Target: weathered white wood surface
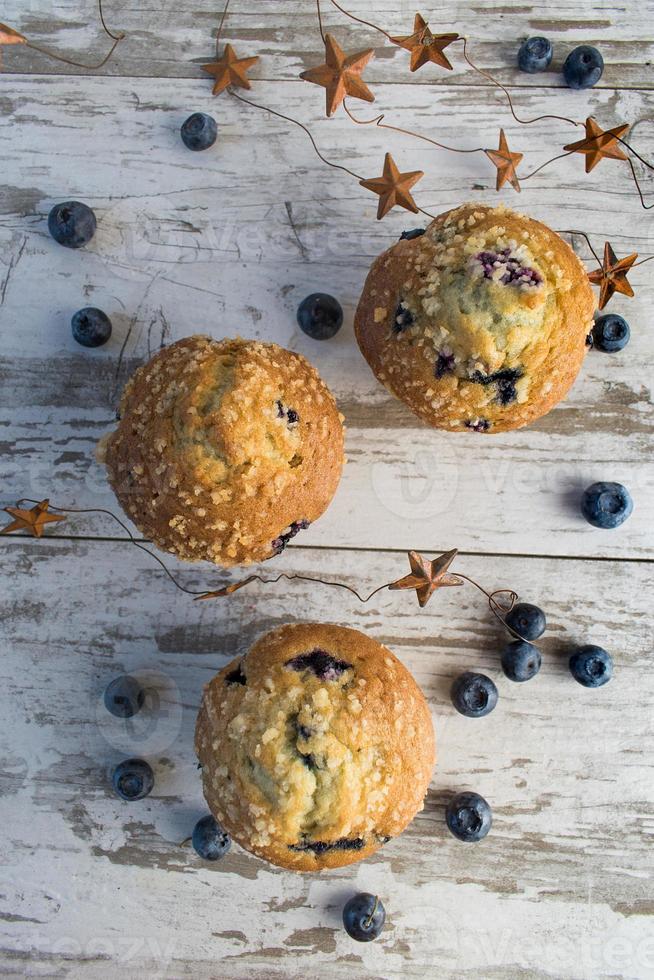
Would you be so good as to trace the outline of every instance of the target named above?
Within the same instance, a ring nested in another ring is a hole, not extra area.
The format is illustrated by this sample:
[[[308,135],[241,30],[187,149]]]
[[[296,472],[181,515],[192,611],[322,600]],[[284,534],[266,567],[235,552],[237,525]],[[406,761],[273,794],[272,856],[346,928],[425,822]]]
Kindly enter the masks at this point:
[[[0,601],[7,642],[0,664],[5,730],[0,739],[2,899],[5,968],[22,972],[28,955],[53,976],[363,977],[647,977],[653,970],[651,867],[653,823],[651,761],[654,749],[651,599],[654,578],[651,564],[460,556],[459,567],[488,586],[514,585],[526,599],[542,600],[549,616],[541,675],[529,685],[511,684],[497,668],[501,631],[475,590],[442,590],[423,612],[407,594],[384,593],[364,607],[346,594],[297,582],[239,592],[225,603],[194,603],[171,585],[154,563],[128,543],[13,541],[0,551],[0,568],[7,582]],[[202,684],[226,661],[275,623],[318,617],[366,629],[390,645],[415,674],[433,708],[440,756],[424,811],[405,834],[363,865],[309,878],[283,873],[237,849],[213,868],[178,846],[204,808],[192,747],[192,730]],[[364,590],[405,571],[405,556],[380,551],[367,555],[293,547],[279,565],[286,570],[347,581],[359,577]],[[382,893],[390,923],[382,941],[362,947],[349,941],[339,926],[339,905],[354,887]],[[472,788],[490,799],[495,825],[482,845],[463,845],[447,834],[443,810],[450,793]],[[495,713],[477,722],[457,715],[449,701],[450,682],[463,669],[483,669],[497,680],[501,697]],[[616,656],[615,680],[594,693],[575,684],[565,665],[570,644],[587,640],[605,644]],[[114,799],[107,785],[107,770],[129,752],[151,759],[158,783],[152,798],[130,806]],[[105,684],[122,669],[132,672],[151,688],[148,710],[129,725],[108,717],[100,701]],[[190,588],[206,583],[207,574],[172,562]]]
[[[500,680],[501,706],[481,723],[460,718],[448,703],[449,683],[460,669],[477,666],[497,675],[498,628],[473,590],[440,593],[422,614],[408,596],[384,595],[363,607],[342,593],[294,585],[239,593],[226,603],[192,604],[106,520],[72,517],[42,542],[0,539],[1,719],[0,730],[0,914],[3,974],[85,977],[562,977],[654,977],[652,710],[652,413],[654,264],[633,271],[636,298],[612,301],[632,322],[632,342],[615,358],[592,352],[569,399],[530,430],[490,438],[429,432],[376,384],[352,340],[351,318],[370,259],[417,220],[400,211],[377,224],[374,199],[350,178],[319,163],[302,131],[224,97],[215,101],[198,66],[210,56],[220,10],[206,0],[130,4],[105,2],[107,21],[130,34],[100,77],[80,73],[22,49],[4,49],[0,103],[0,506],[47,493],[66,506],[115,506],[92,450],[112,421],[122,383],[151,350],[193,331],[271,338],[310,357],[333,389],[347,418],[349,464],[333,507],[282,559],[269,566],[374,585],[404,571],[403,548],[463,548],[460,567],[490,587],[509,585],[546,607],[550,620],[542,674],[526,687]],[[200,687],[225,658],[276,622],[315,617],[366,628],[393,648],[416,674],[435,712],[441,754],[425,811],[403,837],[363,866],[315,878],[290,876],[236,851],[214,869],[177,847],[203,808],[190,742]],[[320,57],[312,0],[258,0],[246,8],[235,1],[224,34],[242,52],[260,54],[251,97],[309,123],[324,154],[366,176],[377,173],[388,148],[404,169],[425,169],[416,199],[434,214],[470,197],[513,204],[558,228],[582,228],[600,250],[607,236],[619,253],[654,254],[653,217],[640,209],[624,166],[607,160],[586,178],[581,156],[562,161],[526,183],[522,194],[493,192],[493,172],[484,156],[456,157],[396,134],[320,118],[324,97],[296,75]],[[515,104],[526,114],[596,115],[603,125],[636,120],[632,140],[647,157],[654,156],[652,3],[555,3],[543,8],[506,0],[501,7],[469,0],[424,9],[433,27],[465,31],[478,62],[518,86]],[[457,145],[494,145],[500,124],[530,171],[576,134],[555,120],[519,128],[498,96],[457,60],[453,74],[426,69],[410,77],[404,52],[382,46],[368,72],[378,104],[360,109]],[[4,0],[0,19],[69,56],[101,57],[107,49],[91,0]],[[575,42],[597,42],[608,64],[600,87],[584,94],[561,89],[558,75],[520,76],[513,68],[517,39],[538,31],[554,37],[558,64]],[[636,513],[619,532],[594,532],[576,514],[579,490],[597,478],[622,480],[635,495]],[[483,846],[467,848],[446,835],[444,801],[457,788],[476,788],[492,801],[496,824]],[[107,717],[98,700],[107,681],[124,668],[145,677],[160,705],[127,731]],[[381,892],[391,921],[382,941],[361,948],[339,929],[338,907],[358,887]],[[44,223],[53,202],[73,197],[89,202],[101,220],[92,246],[75,254],[54,245]],[[346,325],[334,342],[316,345],[295,327],[295,307],[314,288],[337,294],[346,309]],[[603,643],[616,657],[616,678],[606,689],[589,693],[571,681],[565,667],[565,645],[576,640]],[[109,766],[135,751],[152,759],[159,779],[154,797],[132,808],[119,805],[106,786]],[[88,302],[105,308],[115,323],[111,344],[84,352],[70,338],[69,316]],[[196,108],[215,113],[221,138],[209,153],[191,154],[179,143],[178,125]],[[400,33],[409,28],[415,8],[405,0],[350,0],[349,9]],[[350,24],[325,3],[327,27],[350,49],[379,43],[379,35]],[[186,583],[208,585],[217,575],[206,567],[179,569]]]
[[[492,437],[430,432],[376,383],[354,343],[350,320],[371,258],[417,220],[403,212],[375,222],[375,199],[347,175],[321,165],[302,131],[226,97],[215,103],[205,81],[98,78],[79,79],[4,77],[4,159],[10,182],[2,225],[0,398],[11,428],[4,438],[17,448],[0,462],[1,495],[50,493],[80,507],[112,504],[101,470],[93,462],[93,443],[111,425],[119,393],[131,370],[161,344],[194,331],[264,337],[298,349],[314,361],[336,394],[348,422],[350,463],[338,498],[326,517],[306,533],[307,544],[436,548],[449,544],[476,551],[637,557],[649,554],[654,540],[652,477],[647,463],[652,437],[651,390],[654,357],[650,325],[654,294],[650,264],[634,270],[635,299],[615,298],[611,307],[630,316],[634,337],[628,349],[614,357],[592,352],[569,399],[529,430]],[[316,88],[280,82],[261,85],[256,97],[311,123],[324,152],[363,174],[377,173],[388,146],[406,169],[426,168],[418,199],[433,214],[471,197],[497,201],[486,157],[456,157],[375,128],[355,128],[345,117],[321,121],[322,95]],[[560,228],[583,228],[601,249],[606,234],[620,253],[654,254],[651,215],[641,211],[624,168],[609,160],[585,178],[582,157],[573,157],[527,183],[519,198],[510,188],[499,197]],[[434,92],[425,87],[379,85],[378,92],[391,116],[449,142],[479,141],[479,88]],[[577,111],[579,99],[605,123],[654,115],[654,96],[648,93],[598,91],[587,95],[526,92],[522,103],[528,113]],[[577,506],[580,489],[599,477],[629,484],[638,499],[634,517],[616,533],[596,533],[581,520]],[[80,253],[62,249],[48,237],[45,218],[54,201],[77,196],[96,207],[101,225],[91,246]],[[347,311],[347,324],[334,343],[318,344],[301,335],[294,320],[299,299],[316,288],[339,295]],[[116,327],[110,345],[96,352],[81,352],[70,336],[69,319],[76,308],[91,302],[109,312]],[[500,112],[512,144],[529,149],[530,169],[552,155],[552,144],[570,137],[571,128],[552,121],[525,129]],[[221,126],[220,142],[206,154],[190,154],[179,141],[178,126],[195,107],[215,110]],[[654,153],[654,126],[636,126],[643,151]],[[495,145],[497,120],[484,124],[485,143]]]
[[[435,33],[455,30],[471,38],[471,58],[480,66],[515,86],[563,87],[560,69],[569,51],[581,42],[600,45],[606,66],[600,85],[606,88],[653,88],[654,43],[650,37],[651,0],[642,3],[593,0],[593,4],[561,0],[543,5],[522,0],[503,0],[501,5],[484,0],[440,0],[421,8]],[[128,34],[104,72],[126,76],[196,77],[213,50],[212,41],[224,3],[208,3],[204,0],[149,0],[148,5],[121,0],[103,0],[108,27]],[[246,3],[232,2],[232,11],[224,29],[224,40],[260,55],[261,61],[251,77],[262,79],[296,79],[301,71],[317,63],[315,0],[256,0]],[[75,60],[96,64],[107,54],[110,43],[101,31],[96,12],[96,0],[3,0],[4,21],[20,28],[34,43]],[[421,71],[409,79],[404,75],[408,54],[387,43],[381,34],[365,26],[354,24],[330,5],[329,0],[322,0],[325,27],[352,50],[374,46],[377,56],[365,73],[372,80],[415,84],[428,86],[435,77],[440,85],[477,84],[481,81],[466,65],[459,47],[450,48],[453,71]],[[353,14],[373,22],[393,35],[411,34],[416,6],[407,0],[349,0],[341,5]],[[516,67],[517,39],[543,33],[552,38],[556,51],[550,71],[545,76],[520,74]],[[71,69],[37,53],[8,51],[5,58],[8,71],[27,72],[70,73]]]

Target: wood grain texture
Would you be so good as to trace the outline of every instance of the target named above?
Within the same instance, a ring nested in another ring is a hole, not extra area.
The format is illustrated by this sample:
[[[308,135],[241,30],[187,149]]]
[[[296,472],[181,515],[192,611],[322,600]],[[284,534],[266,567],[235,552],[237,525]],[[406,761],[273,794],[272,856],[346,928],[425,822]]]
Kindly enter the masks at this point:
[[[459,556],[456,566],[489,586],[514,585],[525,599],[543,600],[550,624],[542,643],[544,666],[538,678],[526,686],[509,683],[497,668],[502,632],[474,589],[441,591],[423,612],[409,594],[384,593],[363,607],[344,593],[292,582],[280,587],[255,586],[220,602],[196,603],[174,589],[154,564],[128,544],[11,540],[0,547],[0,569],[6,583],[0,602],[7,637],[0,672],[6,703],[0,746],[2,789],[2,928],[6,967],[28,953],[61,976],[111,975],[121,964],[129,976],[289,976],[600,977],[620,976],[650,976],[652,896],[650,874],[654,824],[651,710],[654,686],[648,665],[653,641],[648,597],[654,584],[649,563],[501,559]],[[424,810],[404,835],[363,865],[308,878],[281,872],[235,848],[219,866],[207,866],[180,844],[204,809],[192,748],[193,723],[202,685],[225,662],[273,625],[311,617],[353,625],[388,643],[419,680],[432,708],[439,742],[439,760]],[[285,570],[348,581],[357,578],[364,590],[404,572],[406,558],[393,553],[357,554],[291,547],[281,563]],[[462,788],[480,791],[494,806],[494,829],[479,846],[462,845],[447,834],[443,813],[448,797]],[[356,888],[381,892],[390,921],[382,940],[365,948],[352,944],[339,927],[340,904]],[[457,715],[449,701],[450,682],[462,669],[483,669],[499,683],[500,699],[496,712],[477,722]],[[132,806],[116,801],[107,785],[108,769],[128,753],[149,758],[158,775],[154,796]],[[574,683],[565,664],[572,644],[586,640],[604,644],[616,658],[615,678],[606,688],[591,692]],[[121,724],[105,713],[100,696],[108,680],[125,669],[142,678],[150,693],[144,715]],[[187,586],[204,582],[206,572],[177,566]]]
[[[417,220],[399,211],[378,224],[374,219],[375,199],[342,173],[321,165],[302,131],[224,97],[218,102],[191,80],[87,79],[82,93],[75,79],[6,77],[2,125],[22,139],[6,141],[5,166],[12,176],[0,225],[2,301],[0,308],[0,398],[6,415],[0,438],[7,451],[0,462],[1,501],[47,493],[70,506],[113,506],[101,469],[92,461],[95,442],[112,423],[120,391],[132,370],[162,344],[192,332],[269,338],[306,354],[333,389],[347,420],[350,463],[339,495],[325,518],[305,534],[309,544],[373,547],[455,546],[485,552],[642,557],[652,548],[651,409],[652,346],[648,328],[654,293],[649,265],[633,271],[636,299],[616,298],[610,307],[629,316],[634,334],[628,350],[614,357],[592,352],[568,400],[530,429],[496,437],[428,431],[375,381],[354,343],[350,322],[370,260]],[[314,124],[315,135],[325,152],[362,173],[375,173],[389,146],[405,167],[426,167],[418,201],[435,214],[471,197],[517,205],[556,228],[586,229],[600,250],[606,233],[619,253],[654,254],[651,218],[639,208],[624,169],[610,160],[584,178],[582,158],[570,158],[526,184],[523,194],[494,194],[485,157],[455,157],[375,128],[358,129],[342,117]],[[464,88],[432,94],[425,87],[380,86],[390,115],[429,133],[437,117],[439,139],[479,139],[479,91]],[[577,515],[580,489],[598,478],[620,479],[638,496],[635,516],[616,533],[593,532]],[[90,247],[77,253],[58,247],[48,236],[44,220],[53,202],[71,197],[86,200],[99,214],[99,230]],[[303,296],[318,288],[339,296],[346,310],[347,326],[329,345],[311,342],[295,326],[295,308]],[[654,109],[650,93],[596,91],[555,97],[558,111],[574,112],[581,97],[607,126],[622,118],[643,118]],[[104,349],[83,353],[70,336],[69,320],[76,307],[100,305],[114,320],[114,337]],[[191,108],[218,112],[221,139],[209,154],[190,154],[179,141],[178,127]],[[551,122],[525,129],[503,121],[513,144],[528,147],[533,166],[544,160],[572,128]],[[260,100],[310,122],[316,109],[293,83],[261,85]],[[552,97],[529,91],[524,108],[535,115],[545,110]],[[636,126],[646,152],[654,149],[654,127]],[[86,523],[78,532],[112,534],[111,526]],[[590,255],[582,238],[574,239],[583,256]],[[485,135],[492,140],[498,123],[492,120]]]
[[[636,298],[616,297],[610,308],[631,320],[632,343],[617,357],[591,353],[567,402],[528,430],[491,438],[429,432],[375,382],[352,339],[352,314],[371,259],[418,220],[402,211],[375,222],[376,200],[345,174],[321,165],[301,130],[223,97],[215,101],[199,66],[211,57],[221,6],[205,0],[104,0],[107,22],[130,35],[99,75],[69,68],[23,48],[4,49],[0,116],[0,508],[25,495],[71,506],[117,506],[93,457],[96,441],[112,425],[120,391],[131,371],[164,344],[195,331],[275,340],[309,357],[333,389],[347,418],[349,466],[330,511],[267,568],[356,582],[364,590],[405,573],[408,546],[429,554],[459,546],[458,568],[491,588],[510,585],[549,614],[542,673],[528,685],[510,684],[498,670],[502,631],[475,590],[442,590],[423,612],[407,594],[383,593],[363,607],[344,592],[297,583],[243,590],[226,601],[193,604],[112,522],[97,515],[72,516],[41,542],[16,536],[0,544],[0,976],[246,980],[403,977],[480,980],[654,978],[652,703],[652,415],[654,263],[633,271]],[[298,619],[334,621],[369,631],[398,653],[426,691],[437,729],[440,758],[424,809],[407,833],[360,866],[312,878],[286,874],[235,849],[214,868],[180,845],[204,810],[191,735],[202,685],[223,663],[271,626]],[[514,205],[558,229],[582,228],[600,251],[607,236],[618,254],[654,254],[651,214],[640,209],[624,165],[607,160],[585,177],[581,156],[564,160],[513,191],[495,194],[493,169],[483,155],[453,156],[406,137],[322,117],[323,94],[296,77],[317,60],[319,46],[312,0],[235,0],[223,35],[240,52],[259,55],[252,98],[309,124],[325,156],[366,176],[378,173],[387,148],[403,169],[424,169],[416,200],[434,214],[471,198]],[[653,0],[533,3],[460,0],[423,9],[433,28],[468,33],[474,58],[514,86],[517,111],[595,117],[605,127],[631,121],[633,142],[648,157],[654,156]],[[366,120],[377,113],[446,143],[495,146],[500,125],[530,171],[576,135],[572,127],[551,120],[523,128],[513,122],[502,98],[455,58],[455,71],[406,71],[407,55],[342,17],[324,0],[326,25],[347,48],[377,47],[367,74],[378,101],[355,111]],[[107,52],[93,0],[5,0],[0,17],[39,44],[92,62]],[[577,515],[580,490],[594,479],[620,479],[635,495],[636,512],[618,532],[593,531]],[[478,847],[459,844],[444,829],[445,802],[460,788],[481,791],[493,805],[494,829]],[[55,201],[85,200],[98,212],[99,230],[90,247],[76,253],[57,247],[47,234],[46,215]],[[331,343],[313,343],[295,327],[296,304],[314,289],[332,292],[344,303],[346,326]],[[457,715],[449,701],[450,682],[461,670],[478,668],[497,679],[501,701],[491,716],[476,722]],[[350,942],[339,924],[343,901],[358,889],[378,891],[387,906],[388,928],[377,943]],[[107,785],[111,766],[135,753],[151,760],[158,780],[153,797],[132,806],[118,802]],[[571,643],[603,644],[616,658],[615,679],[597,692],[573,682],[565,666]],[[581,42],[598,43],[607,65],[599,87],[579,94],[563,89],[558,69],[569,49]],[[100,698],[109,679],[133,671],[149,689],[147,709],[131,723],[122,725],[105,713]],[[106,309],[115,324],[110,345],[86,352],[71,340],[70,316],[89,303]],[[544,76],[519,74],[513,66],[520,37],[545,33],[555,42],[555,70]],[[408,31],[416,8],[406,0],[348,0],[348,9],[399,33]],[[219,123],[219,141],[209,153],[188,153],[179,141],[179,125],[194,109],[212,112]],[[210,567],[169,562],[188,587],[209,587],[222,577]],[[654,181],[643,172],[645,193],[654,200]]]
[[[545,6],[520,0],[505,0],[498,5],[482,0],[440,1],[423,10],[434,32],[457,31],[470,37],[472,60],[504,81],[520,87],[563,87],[561,67],[570,49],[586,42],[600,47],[606,66],[600,85],[604,88],[654,88],[652,65],[654,45],[643,29],[654,13],[652,0],[641,3],[595,0],[592,5],[558,0]],[[128,35],[102,73],[126,76],[199,77],[199,66],[212,58],[214,38],[224,3],[204,0],[149,0],[147,7],[127,0],[104,0],[107,23],[114,32],[123,31]],[[253,78],[297,80],[300,72],[321,61],[314,0],[234,0],[222,36],[239,50],[261,57]],[[111,43],[101,31],[94,0],[4,0],[4,20],[27,35],[35,43],[76,60],[98,63],[106,54]],[[325,25],[349,51],[374,46],[377,56],[365,73],[370,81],[426,85],[479,84],[480,78],[467,67],[460,51],[452,58],[453,72],[427,67],[410,77],[407,69],[408,55],[369,28],[353,23],[322,0]],[[342,5],[353,14],[371,20],[394,35],[411,34],[416,7],[412,0],[350,0]],[[520,40],[535,33],[551,36],[556,48],[551,70],[545,76],[521,74],[515,66]],[[44,72],[68,74],[75,70],[28,50],[10,50],[5,54],[6,71],[21,73]]]

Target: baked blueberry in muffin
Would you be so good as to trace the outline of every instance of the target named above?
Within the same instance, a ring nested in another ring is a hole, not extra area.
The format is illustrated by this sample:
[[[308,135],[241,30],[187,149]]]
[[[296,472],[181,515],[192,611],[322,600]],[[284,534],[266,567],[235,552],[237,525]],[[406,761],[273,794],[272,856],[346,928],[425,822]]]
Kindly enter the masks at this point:
[[[343,425],[333,398],[313,367],[302,357],[275,345],[237,339],[217,341],[203,336],[191,336],[162,350],[134,374],[122,396],[117,429],[102,441],[99,456],[107,465],[109,479],[122,507],[142,533],[163,549],[187,560],[207,560],[223,566],[261,561],[281,553],[289,541],[323,513],[336,491],[343,464]]]
[[[545,225],[505,208],[468,203],[435,219],[421,236],[400,240],[374,262],[366,281],[354,323],[358,344],[377,378],[427,424],[451,430],[492,433],[520,427],[547,413],[569,390],[585,356],[595,300],[584,267],[569,246]]]
[[[204,793],[212,814],[242,847],[277,865],[302,872],[342,866],[365,858],[406,827],[421,808],[435,762],[434,734],[429,708],[412,675],[387,648],[358,631],[331,625],[298,624],[283,626],[262,637],[245,656],[227,665],[205,688],[196,727],[196,751],[202,767]]]

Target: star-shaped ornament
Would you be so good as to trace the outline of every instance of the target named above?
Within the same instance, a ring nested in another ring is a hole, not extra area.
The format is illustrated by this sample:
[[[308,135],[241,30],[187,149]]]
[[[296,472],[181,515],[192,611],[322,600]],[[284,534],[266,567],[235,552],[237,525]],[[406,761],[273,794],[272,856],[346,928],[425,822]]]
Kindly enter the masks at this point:
[[[638,257],[638,253],[632,253],[622,259],[618,260],[609,242],[605,242],[603,262],[600,268],[588,274],[589,282],[600,286],[599,308],[603,310],[615,292],[631,297],[635,294],[627,278],[627,274]]]
[[[419,209],[414,200],[410,190],[425,174],[421,171],[401,173],[398,169],[390,153],[386,152],[382,177],[360,180],[360,185],[378,195],[379,199],[377,214],[378,221],[382,218],[396,205],[400,206],[414,213],[418,213]]]
[[[427,23],[420,14],[416,13],[414,21],[413,34],[402,37],[392,37],[391,41],[410,52],[410,71],[414,72],[429,62],[433,63],[448,70],[452,70],[452,66],[443,50],[460,37],[457,33],[434,35],[430,30]]]
[[[592,116],[587,118],[585,123],[586,133],[585,139],[564,146],[564,151],[575,152],[585,154],[585,172],[589,174],[603,158],[608,158],[620,160],[628,160],[627,156],[616,142],[629,131],[629,125],[625,124],[603,131]]]
[[[374,102],[374,96],[361,77],[362,72],[374,54],[373,48],[348,55],[342,50],[332,35],[326,34],[324,39],[325,47],[325,63],[301,73],[300,78],[326,88],[326,115],[331,116],[342,103],[345,97],[349,96],[369,102]]]
[[[0,45],[4,45],[23,44],[27,43],[27,38],[6,24],[0,23]]]
[[[424,607],[434,592],[439,588],[447,586],[460,586],[465,583],[456,575],[448,574],[448,570],[457,553],[457,549],[453,549],[432,560],[425,559],[417,552],[411,550],[408,554],[411,571],[408,575],[388,586],[389,590],[396,590],[415,589],[420,607]]]
[[[247,73],[259,60],[258,56],[243,58],[238,58],[231,44],[226,44],[222,56],[215,62],[202,66],[203,70],[214,77],[213,95],[218,95],[231,86],[236,88],[251,89],[251,84]]]
[[[516,191],[520,193],[520,185],[516,172],[516,168],[523,158],[523,154],[510,152],[503,129],[500,129],[500,135],[499,146],[498,150],[485,149],[484,151],[493,164],[497,169],[496,190],[499,191],[508,180]]]
[[[0,65],[1,63],[1,45],[7,45],[26,44],[27,40],[24,36],[7,25],[0,23]]]
[[[18,530],[27,530],[35,537],[42,537],[45,524],[64,521],[66,516],[49,513],[49,500],[45,499],[30,509],[23,509],[16,507],[10,507],[4,508],[7,513],[15,519],[11,523],[0,529],[0,534],[8,534]]]
[[[254,575],[227,585],[217,590],[203,593],[195,597],[194,601],[198,601],[229,596],[257,579],[257,575]]]

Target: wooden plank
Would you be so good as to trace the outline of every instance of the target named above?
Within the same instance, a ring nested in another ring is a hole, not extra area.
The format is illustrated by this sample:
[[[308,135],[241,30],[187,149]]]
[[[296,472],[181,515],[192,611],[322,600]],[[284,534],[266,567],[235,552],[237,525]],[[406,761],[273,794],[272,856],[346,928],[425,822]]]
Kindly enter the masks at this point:
[[[484,4],[432,2],[425,13],[434,32],[458,31],[470,37],[472,59],[506,83],[522,87],[563,87],[561,66],[571,48],[583,42],[599,46],[607,66],[599,86],[607,88],[653,88],[654,43],[642,35],[654,12],[653,2],[619,4],[612,0],[598,0],[592,4],[559,0],[544,7],[521,0],[503,0],[501,7]],[[105,4],[108,25],[129,35],[102,71],[106,74],[131,76],[198,77],[198,66],[211,60],[215,35],[223,4],[207,0],[159,0],[149,5],[147,19],[142,5],[123,0]],[[278,0],[258,0],[253,4],[233,3],[223,36],[239,50],[261,56],[254,78],[296,79],[301,71],[319,62],[321,48],[313,1],[280,4]],[[3,13],[6,22],[27,34],[34,43],[88,64],[98,63],[106,55],[111,41],[101,32],[93,0],[80,4],[66,0],[4,0]],[[429,68],[409,77],[406,53],[384,41],[383,36],[365,26],[353,23],[323,0],[325,25],[348,50],[359,50],[368,46],[377,48],[377,57],[365,76],[374,82],[402,82],[423,85],[480,84],[480,78],[467,67],[460,50],[453,48],[453,72]],[[345,8],[399,36],[411,33],[415,8],[414,0],[379,0],[372,11],[368,0],[348,0]],[[520,40],[535,33],[550,36],[556,46],[553,67],[545,76],[520,73],[515,66]],[[5,71],[21,73],[45,72],[70,74],[76,70],[25,49],[8,49],[4,57]]]
[[[629,316],[634,334],[630,346],[618,357],[592,353],[570,397],[544,420],[521,432],[486,438],[471,434],[453,436],[425,429],[375,381],[354,344],[350,322],[370,260],[416,220],[399,211],[378,224],[374,219],[375,200],[346,175],[321,165],[301,131],[226,99],[214,103],[193,80],[87,79],[82,95],[76,79],[6,77],[0,126],[21,137],[3,141],[2,162],[9,179],[0,233],[1,440],[0,503],[47,494],[69,506],[113,506],[101,469],[92,461],[95,442],[112,424],[118,395],[130,371],[163,343],[200,330],[219,337],[236,333],[275,340],[308,356],[332,386],[347,417],[349,462],[340,493],[326,517],[303,536],[307,544],[364,547],[456,547],[485,552],[641,557],[652,553],[651,379],[654,353],[647,333],[654,292],[649,265],[633,272],[636,299],[616,298],[610,307]],[[654,254],[651,220],[635,200],[624,168],[610,160],[584,178],[581,158],[568,158],[528,183],[519,199],[510,191],[495,195],[486,158],[454,157],[372,127],[362,131],[342,118],[315,123],[316,138],[326,154],[366,175],[377,171],[387,147],[407,170],[419,165],[428,171],[417,199],[434,214],[470,197],[516,204],[557,228],[583,228],[600,248],[608,235],[618,253]],[[432,133],[437,118],[439,139],[479,139],[478,92],[463,88],[433,95],[425,86],[381,86],[390,117]],[[601,477],[625,482],[636,496],[636,514],[618,532],[594,532],[577,516],[580,488]],[[71,197],[86,199],[97,211],[101,226],[90,248],[74,253],[54,245],[44,221],[52,202]],[[316,288],[337,294],[346,309],[346,327],[332,343],[319,345],[300,334],[293,317],[299,299]],[[105,308],[114,321],[114,337],[103,350],[83,353],[70,337],[69,320],[75,309],[90,302]],[[654,100],[649,93],[596,91],[582,96],[604,124],[652,115]],[[176,133],[188,109],[219,111],[221,134],[217,147],[205,155],[188,153]],[[528,129],[507,125],[510,144],[529,151],[529,165],[539,165],[570,133],[552,121]],[[264,84],[258,99],[313,123],[313,108],[296,84]],[[116,535],[113,525],[86,520],[67,525],[65,533]],[[536,91],[525,96],[528,113],[545,112],[550,98]],[[639,146],[652,155],[654,132],[638,126]],[[556,99],[560,112],[577,111],[578,93]],[[496,118],[483,135],[490,141],[496,136]]]
[[[654,828],[651,639],[650,599],[653,573],[651,564],[459,556],[457,567],[490,588],[513,585],[525,599],[542,602],[549,616],[540,676],[527,685],[511,684],[497,670],[501,631],[474,589],[441,591],[422,612],[409,594],[382,593],[364,607],[343,592],[297,583],[247,589],[222,602],[196,604],[173,588],[153,562],[128,544],[9,539],[0,543],[0,617],[4,630],[0,683],[5,695],[0,727],[1,917],[2,972],[64,976],[279,977],[437,976],[494,978],[652,976],[650,855]],[[236,848],[214,868],[179,846],[205,808],[192,752],[194,717],[202,686],[223,663],[272,625],[304,618],[326,619],[364,629],[392,647],[418,678],[431,705],[439,738],[439,761],[424,811],[404,835],[363,865],[307,878],[269,867]],[[280,564],[285,570],[357,583],[364,591],[405,572],[405,557],[390,553],[361,554],[290,547]],[[483,844],[466,847],[447,835],[442,812],[451,793],[466,788],[483,793],[494,807],[494,827]],[[339,927],[340,906],[357,889],[378,891],[387,905],[389,925],[380,942],[354,946]],[[494,713],[479,722],[458,716],[449,702],[450,681],[463,669],[483,669],[497,680],[501,698]],[[152,797],[131,807],[116,800],[106,784],[109,767],[128,754],[142,754],[154,764],[158,782]],[[615,679],[602,690],[588,691],[574,683],[565,666],[571,643],[590,641],[605,645],[616,657]],[[107,681],[127,669],[148,684],[152,707],[127,726],[106,715],[99,699]],[[176,565],[184,584],[195,587],[211,578],[205,570]]]

